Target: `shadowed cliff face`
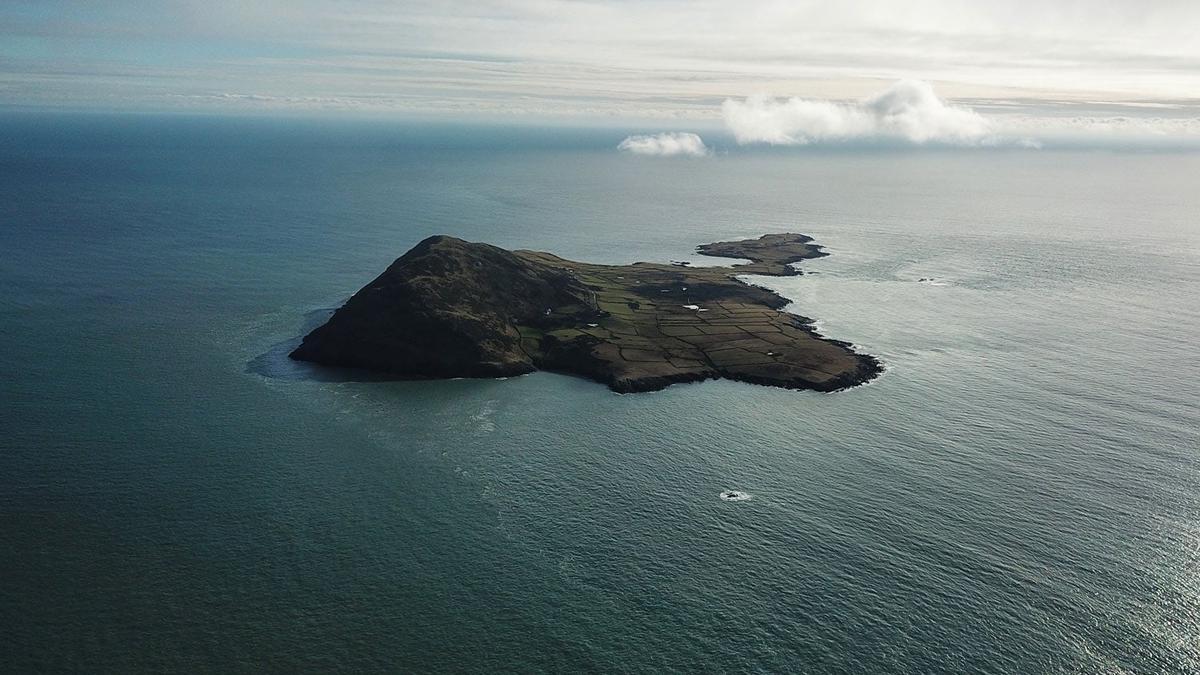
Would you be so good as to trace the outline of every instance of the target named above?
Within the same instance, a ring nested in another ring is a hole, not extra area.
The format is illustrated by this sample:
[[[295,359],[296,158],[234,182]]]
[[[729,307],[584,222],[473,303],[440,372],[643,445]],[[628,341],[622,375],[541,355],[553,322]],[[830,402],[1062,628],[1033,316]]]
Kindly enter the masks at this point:
[[[776,386],[831,391],[864,382],[880,372],[876,360],[813,333],[807,319],[778,311],[788,302],[776,293],[735,280],[736,273],[794,275],[791,263],[825,254],[804,235],[775,234],[739,242],[721,242],[700,247],[700,253],[750,259],[752,263],[734,268],[686,268],[645,263],[623,266],[594,265],[565,260],[544,252],[514,251],[438,235],[421,242],[355,295],[322,326],[306,336],[291,358],[334,366],[362,368],[411,378],[486,377],[505,376],[543,369],[590,377],[622,392],[658,390],[673,383],[723,377]]]
[[[528,262],[514,254],[494,246],[470,243],[447,236],[435,236],[422,241],[356,294],[323,325],[309,334],[291,356],[296,359],[336,366],[362,368],[418,377],[492,377],[526,373],[535,369],[534,360],[523,350],[517,325],[551,325],[555,320],[544,313],[551,307],[578,317],[596,313],[587,288],[566,271]]]

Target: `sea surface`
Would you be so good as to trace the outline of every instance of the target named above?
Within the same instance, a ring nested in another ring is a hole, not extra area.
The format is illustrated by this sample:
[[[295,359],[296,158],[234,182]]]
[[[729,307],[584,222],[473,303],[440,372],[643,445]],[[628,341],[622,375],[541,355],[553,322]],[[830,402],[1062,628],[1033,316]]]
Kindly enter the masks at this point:
[[[0,116],[0,671],[412,672],[1197,673],[1200,662],[1200,154],[1095,150],[747,149],[706,135],[715,155],[698,159],[631,157],[615,150],[627,131],[142,116]],[[828,395],[720,381],[677,386],[652,394],[618,395],[588,380],[543,373],[505,380],[390,382],[292,364],[283,356],[295,340],[421,238],[438,233],[609,264],[686,258],[698,243],[784,231],[810,233],[833,255],[803,264],[805,276],[753,280],[779,290],[824,333],[881,358],[888,370],[872,384]],[[744,490],[749,501],[721,501],[722,490]]]

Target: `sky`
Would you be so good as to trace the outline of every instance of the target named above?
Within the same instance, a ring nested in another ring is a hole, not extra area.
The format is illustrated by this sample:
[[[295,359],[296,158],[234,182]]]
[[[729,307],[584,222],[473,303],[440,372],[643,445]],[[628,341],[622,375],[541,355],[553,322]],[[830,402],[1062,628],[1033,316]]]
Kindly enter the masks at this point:
[[[782,1],[643,0],[448,0],[385,2],[378,0],[5,0],[0,5],[0,107],[101,110],[272,111],[444,116],[570,118],[698,122],[737,119],[788,117],[759,132],[764,142],[803,143],[839,136],[834,127],[906,137],[904,130],[879,128],[869,103],[896,92],[920,102],[927,86],[954,116],[959,107],[1005,123],[973,134],[975,139],[1021,134],[1036,128],[1135,128],[1166,134],[1200,134],[1200,2],[1189,0],[1012,0],[981,2],[942,0]],[[834,106],[842,127],[795,121],[807,104]]]

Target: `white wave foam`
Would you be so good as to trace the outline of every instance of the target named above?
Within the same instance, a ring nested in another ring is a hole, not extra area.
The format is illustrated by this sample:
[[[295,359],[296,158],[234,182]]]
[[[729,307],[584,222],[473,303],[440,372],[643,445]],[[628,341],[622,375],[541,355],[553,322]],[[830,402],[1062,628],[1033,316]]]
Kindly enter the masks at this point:
[[[477,414],[471,416],[472,421],[476,423],[478,431],[485,433],[489,433],[495,431],[495,425],[493,420],[493,416],[495,412],[497,400],[488,400]]]

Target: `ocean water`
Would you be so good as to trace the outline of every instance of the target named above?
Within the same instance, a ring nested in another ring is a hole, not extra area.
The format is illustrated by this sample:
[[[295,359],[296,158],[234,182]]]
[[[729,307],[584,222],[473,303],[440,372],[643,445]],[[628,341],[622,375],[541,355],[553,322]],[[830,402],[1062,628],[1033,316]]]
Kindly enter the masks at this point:
[[[6,115],[0,130],[0,670],[21,671],[289,671],[987,673],[1188,673],[1200,670],[1200,367],[1194,342],[1200,333],[1200,154],[1156,152],[742,149],[715,138],[716,155],[698,160],[637,159],[614,151],[625,132],[191,118]],[[685,258],[698,243],[778,231],[810,233],[831,252],[797,278],[756,280],[779,290],[827,333],[882,358],[888,371],[871,385],[827,395],[716,381],[619,396],[590,381],[544,373],[501,381],[381,382],[289,363],[282,355],[295,339],[417,241],[435,232],[608,263]],[[723,490],[743,490],[749,500],[722,501]]]

